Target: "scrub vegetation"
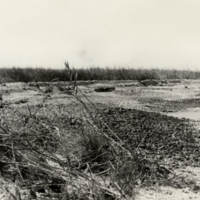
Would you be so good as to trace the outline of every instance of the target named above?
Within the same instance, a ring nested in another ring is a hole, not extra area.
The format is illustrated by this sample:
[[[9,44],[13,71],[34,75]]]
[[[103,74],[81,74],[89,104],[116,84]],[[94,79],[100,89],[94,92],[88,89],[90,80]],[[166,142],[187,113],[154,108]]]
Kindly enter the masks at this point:
[[[67,76],[68,72],[66,69],[55,69],[33,68],[22,68],[15,67],[11,68],[0,68],[0,83],[9,82],[30,82],[34,81],[38,82],[47,82],[51,81],[55,79],[61,81],[69,81],[70,78],[75,79],[74,75],[78,73],[77,80],[135,80],[158,79],[200,79],[200,71],[178,70],[146,69],[140,68],[136,69],[120,67],[118,68],[104,68],[94,67],[78,69],[74,68],[72,69],[73,73],[72,77]],[[69,66],[69,63],[65,63],[66,66]]]

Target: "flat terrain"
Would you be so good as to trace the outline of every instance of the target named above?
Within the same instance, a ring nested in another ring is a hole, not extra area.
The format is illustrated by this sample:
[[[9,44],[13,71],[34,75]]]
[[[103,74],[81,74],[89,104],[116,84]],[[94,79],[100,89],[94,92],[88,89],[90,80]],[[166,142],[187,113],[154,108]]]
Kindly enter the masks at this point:
[[[148,187],[142,187],[138,184],[136,199],[149,199],[153,200],[166,199],[199,199],[200,193],[200,95],[200,81],[196,80],[183,80],[179,81],[175,80],[169,81],[162,84],[154,85],[150,83],[145,85],[136,81],[110,81],[77,83],[80,90],[78,92],[83,100],[87,104],[85,97],[89,99],[98,111],[99,118],[103,120],[129,147],[134,149],[137,145],[144,153],[145,158],[151,159],[150,155],[154,155],[160,164],[165,164],[169,169],[173,170],[175,177],[173,181]],[[17,110],[22,113],[28,108],[34,112],[34,109],[42,103],[44,109],[38,114],[41,120],[47,120],[52,116],[62,116],[66,119],[71,119],[64,123],[54,120],[55,124],[50,125],[59,126],[62,134],[68,134],[66,142],[72,151],[81,154],[84,150],[79,143],[79,137],[80,131],[78,127],[81,113],[81,108],[74,100],[73,96],[70,92],[63,91],[54,83],[47,85],[41,83],[38,88],[34,84],[18,83],[7,83],[0,85],[0,90],[2,94],[2,99],[0,112],[5,114],[9,117],[10,110]],[[95,92],[96,87],[114,86],[116,90],[109,92]],[[6,193],[3,186],[0,192],[0,199],[6,199]],[[1,183],[12,189],[12,183],[9,183],[2,177]],[[137,143],[143,136],[145,139],[141,145]],[[44,114],[43,112],[48,112],[48,117]],[[68,132],[66,130],[67,126]]]

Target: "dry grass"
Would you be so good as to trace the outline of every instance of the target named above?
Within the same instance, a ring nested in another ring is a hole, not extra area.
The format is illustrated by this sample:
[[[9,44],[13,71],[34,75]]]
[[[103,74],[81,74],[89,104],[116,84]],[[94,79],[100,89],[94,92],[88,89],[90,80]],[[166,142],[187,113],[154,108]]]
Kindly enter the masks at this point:
[[[86,199],[90,198],[95,199],[108,199],[113,196],[118,199],[127,195],[117,183],[117,179],[112,171],[116,170],[115,165],[117,155],[115,151],[119,151],[117,146],[105,141],[105,136],[102,135],[98,127],[90,113],[87,113],[89,108],[76,97],[79,104],[82,108],[84,122],[81,125],[82,131],[79,142],[85,150],[81,155],[73,152],[72,148],[70,148],[66,142],[67,136],[65,131],[62,127],[62,116],[52,112],[45,105],[45,97],[43,103],[35,107],[28,106],[22,109],[12,109],[3,111],[1,121],[1,131],[0,135],[1,139],[0,157],[1,167],[1,171],[3,175],[15,180],[19,180],[22,185],[29,185],[33,192],[38,193],[39,188],[44,187],[49,188],[53,185],[60,185],[63,195],[68,195],[72,199]],[[6,174],[8,170],[11,170],[11,175]],[[111,181],[110,174],[113,176]]]
[[[151,162],[151,166],[146,171],[146,163],[150,162],[144,158],[137,147],[132,151],[109,127],[106,123],[98,118],[98,111],[95,106],[81,90],[76,84],[76,77],[71,86],[59,85],[62,90],[67,91],[69,95],[69,99],[75,104],[78,110],[78,114],[74,111],[68,112],[62,105],[54,109],[46,103],[48,97],[47,93],[43,91],[43,99],[41,103],[36,106],[27,106],[15,109],[11,108],[2,109],[0,127],[0,155],[1,173],[6,177],[10,179],[18,180],[20,187],[29,189],[32,196],[37,196],[43,189],[46,195],[52,195],[58,194],[57,199],[94,199],[98,200],[119,199],[134,199],[136,191],[136,185],[142,185],[147,179],[148,185],[152,183],[150,180],[154,177],[153,182],[157,181],[156,176],[157,172],[156,169],[161,169],[156,161]],[[71,81],[73,76],[78,77],[68,68],[68,73]],[[164,176],[164,178],[168,178],[166,168],[162,168]],[[19,200],[19,193],[15,195]],[[107,133],[103,131],[106,127]],[[141,138],[141,143],[144,139],[145,138]],[[55,188],[59,191],[58,193]]]

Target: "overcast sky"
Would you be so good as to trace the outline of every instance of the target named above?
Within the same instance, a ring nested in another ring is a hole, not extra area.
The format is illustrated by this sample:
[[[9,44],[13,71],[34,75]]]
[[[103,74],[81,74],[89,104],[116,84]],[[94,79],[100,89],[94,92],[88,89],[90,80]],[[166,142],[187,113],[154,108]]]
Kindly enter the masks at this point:
[[[63,68],[66,60],[72,67],[88,67],[93,66],[106,67],[134,67],[155,68],[200,69],[200,0],[0,0],[0,67],[10,67],[14,66],[23,67],[40,67]]]

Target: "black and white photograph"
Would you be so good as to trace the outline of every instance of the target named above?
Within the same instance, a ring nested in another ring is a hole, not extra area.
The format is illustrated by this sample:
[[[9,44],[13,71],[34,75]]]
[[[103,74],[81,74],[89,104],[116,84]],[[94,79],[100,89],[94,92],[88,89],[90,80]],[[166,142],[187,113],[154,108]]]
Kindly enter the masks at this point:
[[[200,0],[0,0],[0,200],[186,200],[200,200]]]

